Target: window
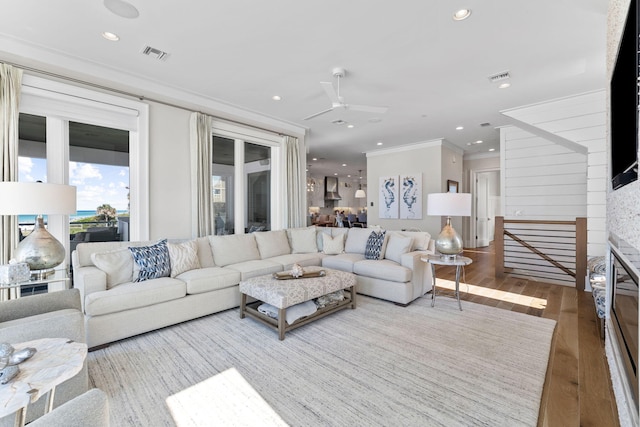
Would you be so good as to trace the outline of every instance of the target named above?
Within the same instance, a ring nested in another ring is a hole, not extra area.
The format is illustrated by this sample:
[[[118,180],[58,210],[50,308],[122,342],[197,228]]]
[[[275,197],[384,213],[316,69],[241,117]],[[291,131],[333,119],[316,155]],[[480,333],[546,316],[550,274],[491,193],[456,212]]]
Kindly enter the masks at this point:
[[[92,174],[119,175],[117,179],[111,179],[105,191],[94,188],[104,199],[96,198],[86,205],[82,204],[89,198],[89,192],[79,185],[77,198],[79,210],[98,209],[91,205],[104,200],[104,204],[115,205],[117,211],[129,210],[131,225],[127,224],[129,240],[147,240],[149,235],[148,203],[148,106],[143,103],[32,76],[26,74],[23,79],[20,108],[21,124],[33,126],[32,133],[23,139],[21,134],[19,149],[21,179],[31,179],[35,176],[27,177],[28,170],[37,171],[39,161],[45,162],[46,168],[44,174],[47,182],[78,185],[80,177],[86,178]],[[68,242],[70,233],[69,217],[61,215],[51,215],[48,219],[48,230],[61,242]],[[118,186],[118,200],[110,202],[112,195],[109,189],[111,185]],[[118,143],[106,143],[114,137]]]

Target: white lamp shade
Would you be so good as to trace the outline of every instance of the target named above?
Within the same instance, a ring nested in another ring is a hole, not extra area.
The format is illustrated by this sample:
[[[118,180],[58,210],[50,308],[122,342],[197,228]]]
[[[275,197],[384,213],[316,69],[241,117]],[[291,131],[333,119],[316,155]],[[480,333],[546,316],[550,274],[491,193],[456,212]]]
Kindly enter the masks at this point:
[[[358,189],[355,193],[355,198],[366,198],[366,194],[364,190],[360,189]]]
[[[427,215],[434,216],[471,216],[471,193],[433,193],[428,195],[427,200]]]
[[[67,185],[46,183],[30,182],[0,182],[0,215],[31,215],[64,214],[76,214],[76,187]]]

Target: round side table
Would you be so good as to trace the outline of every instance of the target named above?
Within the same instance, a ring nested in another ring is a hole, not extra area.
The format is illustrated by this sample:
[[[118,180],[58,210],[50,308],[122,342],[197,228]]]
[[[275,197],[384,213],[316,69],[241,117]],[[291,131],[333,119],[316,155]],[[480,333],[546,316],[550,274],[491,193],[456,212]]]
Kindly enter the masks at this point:
[[[455,296],[457,299],[460,311],[462,310],[460,299],[459,288],[460,272],[463,267],[472,263],[472,259],[459,255],[454,258],[445,258],[439,255],[428,255],[421,258],[421,260],[430,264],[431,265],[433,280],[432,299],[431,306],[434,308],[436,296],[436,276],[435,265],[456,266],[455,292]]]

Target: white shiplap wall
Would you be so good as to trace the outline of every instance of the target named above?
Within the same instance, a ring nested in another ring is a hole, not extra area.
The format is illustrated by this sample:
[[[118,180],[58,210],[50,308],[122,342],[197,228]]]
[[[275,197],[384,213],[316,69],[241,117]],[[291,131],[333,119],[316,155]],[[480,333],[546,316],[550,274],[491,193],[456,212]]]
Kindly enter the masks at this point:
[[[518,209],[525,218],[541,214],[544,218],[569,220],[579,216],[587,216],[588,240],[588,256],[604,255],[606,250],[606,195],[607,181],[606,130],[606,92],[602,90],[501,112],[513,120],[514,126],[501,129],[503,157],[505,200],[505,217],[514,218]],[[526,200],[527,195],[539,202],[544,211],[530,207]],[[540,162],[536,168],[534,162]]]

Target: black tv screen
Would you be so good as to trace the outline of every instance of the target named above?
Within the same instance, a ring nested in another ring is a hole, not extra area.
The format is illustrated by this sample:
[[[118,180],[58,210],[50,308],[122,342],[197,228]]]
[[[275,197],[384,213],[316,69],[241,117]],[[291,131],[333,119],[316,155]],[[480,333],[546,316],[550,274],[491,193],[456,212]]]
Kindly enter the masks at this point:
[[[616,60],[612,74],[610,89],[611,139],[611,177],[613,190],[617,189],[638,179],[638,112],[639,90],[638,85],[639,67],[638,42],[638,0],[631,0],[629,10],[623,31]]]

